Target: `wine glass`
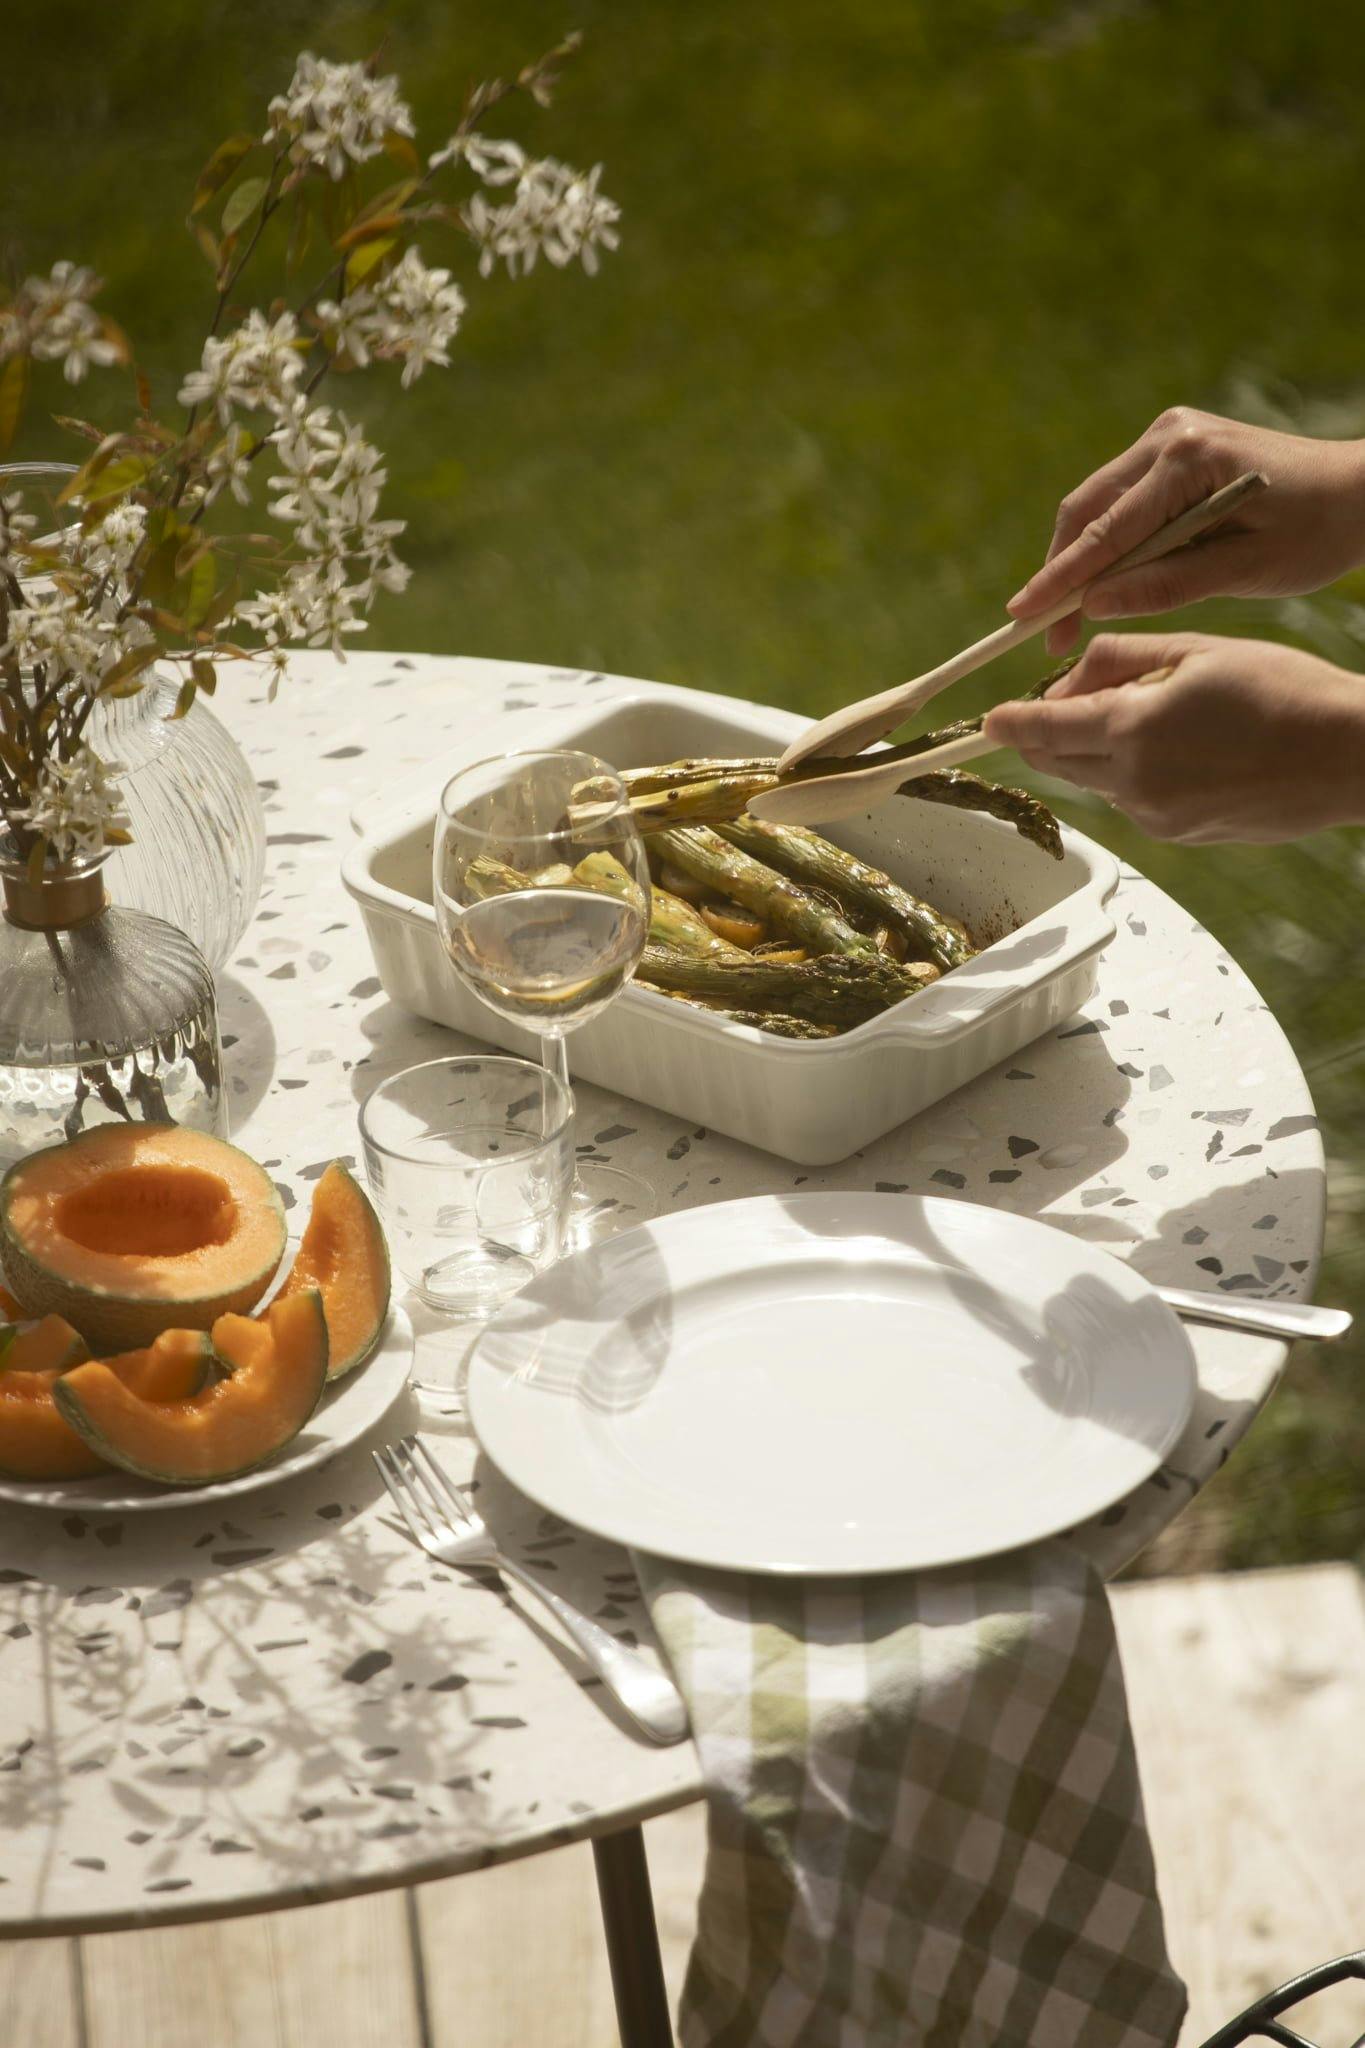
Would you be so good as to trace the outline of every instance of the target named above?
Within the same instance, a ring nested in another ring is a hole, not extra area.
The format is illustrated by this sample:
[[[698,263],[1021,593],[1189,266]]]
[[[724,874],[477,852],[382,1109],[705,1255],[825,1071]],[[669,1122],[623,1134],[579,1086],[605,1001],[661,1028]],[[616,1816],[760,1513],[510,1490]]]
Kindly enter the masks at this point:
[[[541,1035],[543,1064],[568,1088],[567,1034],[601,1012],[633,975],[648,936],[651,884],[646,854],[623,781],[606,763],[576,750],[516,753],[474,764],[452,777],[441,793],[433,852],[433,898],[443,950],[462,981],[496,1014]],[[656,1204],[646,1183],[621,1169],[589,1162],[577,1170],[566,1249],[576,1250],[654,1213]]]

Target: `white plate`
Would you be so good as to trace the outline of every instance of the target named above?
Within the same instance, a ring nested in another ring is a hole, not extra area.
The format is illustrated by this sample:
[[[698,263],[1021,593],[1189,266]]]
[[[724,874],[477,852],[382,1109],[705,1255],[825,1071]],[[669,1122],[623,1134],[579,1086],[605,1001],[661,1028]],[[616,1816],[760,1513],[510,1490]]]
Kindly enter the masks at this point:
[[[325,1391],[320,1405],[302,1432],[271,1462],[239,1477],[198,1487],[167,1487],[118,1470],[86,1479],[51,1482],[0,1481],[0,1500],[31,1507],[128,1512],[204,1505],[273,1485],[318,1467],[354,1443],[385,1414],[409,1380],[414,1332],[404,1310],[391,1306],[379,1347],[368,1361]]]
[[[484,1451],[511,1481],[549,1510],[606,1538],[697,1564],[777,1573],[874,1573],[950,1564],[1003,1552],[1067,1528],[1108,1507],[1150,1476],[1186,1424],[1196,1383],[1192,1352],[1179,1322],[1139,1275],[1090,1245],[1029,1219],[957,1201],[858,1193],[744,1199],[664,1217],[555,1266],[508,1305],[479,1340],[468,1379],[469,1416]]]

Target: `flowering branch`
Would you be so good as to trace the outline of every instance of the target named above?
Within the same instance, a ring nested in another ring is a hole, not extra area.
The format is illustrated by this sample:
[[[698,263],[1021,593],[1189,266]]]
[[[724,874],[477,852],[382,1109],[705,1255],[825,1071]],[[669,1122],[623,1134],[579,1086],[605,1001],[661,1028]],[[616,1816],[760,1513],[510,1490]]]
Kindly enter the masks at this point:
[[[574,35],[514,76],[475,87],[447,141],[422,160],[396,78],[302,54],[286,91],[271,99],[264,133],[229,136],[204,165],[191,202],[190,227],[214,270],[215,303],[198,361],[177,387],[184,422],[175,428],[156,418],[146,378],[136,375],[137,417],[108,436],[79,419],[60,421],[96,444],[38,523],[18,479],[0,500],[0,822],[26,855],[65,861],[128,836],[115,765],[100,760],[85,735],[97,703],[141,691],[157,663],[176,662],[182,678],[175,716],[215,687],[221,660],[264,659],[273,696],[296,645],[329,646],[340,658],[382,591],[401,592],[410,573],[394,551],[403,523],[380,516],[384,459],[342,410],[314,401],[323,378],[394,363],[406,390],[430,367],[448,367],[467,302],[450,269],[427,264],[417,235],[443,229],[475,253],[477,275],[527,275],[539,260],[597,271],[600,250],[616,248],[618,208],[600,192],[600,166],[584,174],[481,131],[489,114],[516,93],[547,106],[560,67],[579,45]],[[92,271],[62,261],[0,300],[0,453],[15,436],[35,365],[57,362],[72,385],[93,368],[131,363],[123,332],[94,308],[101,283]],[[320,271],[288,298],[234,312],[240,282],[273,241],[273,223],[287,220],[286,275],[301,278],[315,242],[324,249]],[[211,515],[225,496],[245,507],[262,479],[271,536],[214,531]],[[362,184],[386,157],[391,181],[366,195]]]

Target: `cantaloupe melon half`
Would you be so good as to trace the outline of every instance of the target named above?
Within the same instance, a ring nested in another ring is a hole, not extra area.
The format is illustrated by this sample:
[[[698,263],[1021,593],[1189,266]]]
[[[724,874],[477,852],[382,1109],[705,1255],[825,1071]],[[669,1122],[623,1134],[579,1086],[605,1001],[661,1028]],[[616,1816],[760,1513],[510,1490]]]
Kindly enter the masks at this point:
[[[53,1394],[60,1412],[90,1447],[112,1463],[145,1477],[176,1485],[199,1485],[238,1476],[270,1458],[299,1433],[317,1406],[327,1378],[328,1335],[321,1293],[311,1289],[272,1304],[258,1320],[229,1313],[216,1321],[210,1336],[225,1375],[188,1399],[159,1403],[140,1397],[106,1364],[95,1362],[79,1366],[56,1381]]]
[[[388,1310],[391,1290],[390,1258],[381,1224],[367,1197],[341,1160],[328,1165],[315,1188],[309,1222],[278,1299],[314,1286],[322,1293],[329,1334],[329,1379],[337,1379],[367,1359],[378,1342]]]
[[[90,1357],[83,1340],[62,1318],[53,1316],[10,1333],[0,1329],[0,1472],[26,1480],[53,1480],[88,1476],[106,1468],[106,1463],[58,1412],[52,1391],[60,1375]],[[105,1361],[109,1369],[146,1400],[182,1399],[200,1389],[212,1374],[212,1339],[204,1332],[172,1331],[161,1335],[149,1349]]]
[[[106,1125],[22,1159],[0,1180],[0,1262],[10,1289],[28,1315],[62,1314],[98,1352],[120,1352],[146,1346],[165,1328],[208,1329],[221,1313],[247,1311],[259,1301],[278,1268],[286,1240],[282,1203],[267,1173],[238,1149],[205,1134],[172,1125]]]

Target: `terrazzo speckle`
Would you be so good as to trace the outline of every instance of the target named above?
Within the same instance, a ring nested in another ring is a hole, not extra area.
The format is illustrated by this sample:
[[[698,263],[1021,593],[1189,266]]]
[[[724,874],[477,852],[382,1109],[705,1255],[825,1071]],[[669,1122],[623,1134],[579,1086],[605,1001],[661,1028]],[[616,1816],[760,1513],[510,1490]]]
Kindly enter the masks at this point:
[[[0,1934],[85,1929],[246,1910],[471,1868],[679,1804],[700,1791],[691,1745],[660,1752],[636,1739],[538,1613],[417,1553],[395,1523],[363,1445],[284,1488],[214,1507],[127,1518],[0,1509]],[[597,1088],[579,1088],[581,1142],[651,1180],[665,1208],[792,1188],[935,1192],[1038,1216],[1108,1248],[1160,1282],[1287,1299],[1309,1297],[1322,1242],[1322,1150],[1305,1082],[1279,1027],[1238,969],[1190,916],[1125,865],[1114,906],[1118,930],[1085,1013],[839,1167],[801,1169]],[[271,845],[260,916],[218,984],[236,1135],[272,1168],[288,1206],[304,1210],[327,1159],[356,1156],[356,1105],[383,1076],[459,1041],[388,1003],[338,872],[349,810],[462,743],[476,720],[485,752],[531,741],[544,712],[617,691],[613,677],[457,658],[305,655],[273,708],[246,682],[217,702],[248,750],[265,792]],[[1114,1570],[1165,1525],[1226,1458],[1273,1387],[1286,1354],[1274,1341],[1191,1326],[1201,1386],[1189,1429],[1157,1478],[1078,1535],[1102,1569]],[[511,1552],[630,1642],[649,1631],[625,1555],[548,1517],[479,1461],[456,1397],[428,1400],[422,1426],[454,1477],[479,1479],[481,1508]],[[382,1433],[413,1427],[418,1404],[405,1396]]]

